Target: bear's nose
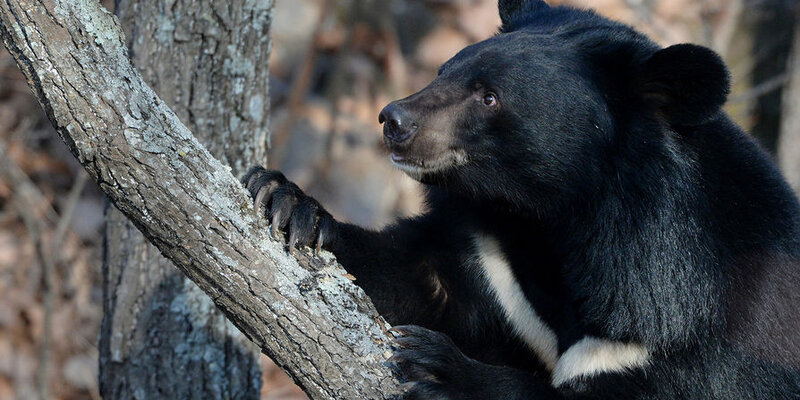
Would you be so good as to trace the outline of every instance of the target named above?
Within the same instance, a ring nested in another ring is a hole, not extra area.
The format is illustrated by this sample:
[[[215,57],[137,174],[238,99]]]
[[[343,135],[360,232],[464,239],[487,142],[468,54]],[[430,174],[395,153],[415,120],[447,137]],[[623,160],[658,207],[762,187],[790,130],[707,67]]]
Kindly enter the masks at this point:
[[[410,139],[418,129],[418,125],[411,116],[409,112],[400,105],[394,102],[386,106],[379,115],[379,123],[384,124],[383,130],[385,138],[394,143],[399,144],[404,142]]]

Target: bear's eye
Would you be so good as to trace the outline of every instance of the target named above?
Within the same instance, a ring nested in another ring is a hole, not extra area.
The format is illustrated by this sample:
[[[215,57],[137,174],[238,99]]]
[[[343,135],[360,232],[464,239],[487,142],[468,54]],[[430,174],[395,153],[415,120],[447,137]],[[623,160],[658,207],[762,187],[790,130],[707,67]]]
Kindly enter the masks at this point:
[[[491,92],[484,95],[483,100],[484,105],[491,107],[496,106],[497,104],[497,97],[493,92],[492,94]]]

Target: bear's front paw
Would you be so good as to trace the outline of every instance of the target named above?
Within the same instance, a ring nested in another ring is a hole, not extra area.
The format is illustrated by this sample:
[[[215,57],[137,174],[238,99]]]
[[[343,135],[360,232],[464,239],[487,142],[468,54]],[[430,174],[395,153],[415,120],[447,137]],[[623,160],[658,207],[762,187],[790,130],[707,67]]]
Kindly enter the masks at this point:
[[[304,193],[296,184],[287,180],[281,172],[260,167],[253,167],[247,173],[242,180],[254,200],[254,206],[256,214],[264,213],[271,222],[271,230],[273,237],[277,237],[279,231],[287,232],[289,236],[287,244],[290,249],[296,246],[310,246],[315,245],[318,250],[332,238],[335,221],[330,214],[326,212],[318,202]]]
[[[413,400],[434,399],[439,400],[474,399],[476,394],[470,388],[475,381],[479,377],[481,364],[467,357],[445,334],[433,331],[417,326],[396,326],[390,330],[400,335],[395,340],[396,351],[389,361],[395,363],[402,372],[407,382],[403,384],[404,393],[402,399],[407,400]]]

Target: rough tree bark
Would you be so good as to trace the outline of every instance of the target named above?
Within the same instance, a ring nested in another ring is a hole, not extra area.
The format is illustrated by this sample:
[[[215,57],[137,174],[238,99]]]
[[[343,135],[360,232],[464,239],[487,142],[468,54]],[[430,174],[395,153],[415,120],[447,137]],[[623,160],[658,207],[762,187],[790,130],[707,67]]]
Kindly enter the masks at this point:
[[[135,226],[115,208],[108,207],[106,217],[103,269],[104,283],[104,319],[101,328],[100,353],[100,392],[106,399],[256,399],[260,397],[261,377],[259,351],[213,305],[210,299],[139,233]],[[265,163],[269,108],[268,85],[269,32],[272,0],[234,0],[223,2],[208,0],[117,0],[115,10],[126,33],[131,59],[146,81],[215,157],[232,168],[235,175],[241,175],[249,165]]]
[[[390,354],[388,327],[364,293],[349,280],[344,270],[327,254],[315,257],[306,249],[289,256],[281,244],[269,238],[265,219],[255,217],[251,201],[229,169],[214,158],[146,84],[128,60],[120,23],[94,0],[1,0],[0,5],[0,34],[63,140],[116,207],[126,215],[158,249],[206,292],[225,315],[267,354],[285,369],[313,399],[378,399],[390,397],[397,389],[397,379],[384,363]]]

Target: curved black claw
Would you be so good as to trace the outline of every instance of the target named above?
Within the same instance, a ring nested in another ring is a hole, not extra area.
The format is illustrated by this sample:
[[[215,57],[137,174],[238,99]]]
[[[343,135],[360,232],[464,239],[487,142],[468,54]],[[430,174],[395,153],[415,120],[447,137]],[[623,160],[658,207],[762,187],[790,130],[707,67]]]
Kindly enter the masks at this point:
[[[467,399],[472,398],[469,392],[469,388],[472,374],[477,372],[481,364],[465,356],[449,337],[442,333],[433,331],[417,326],[395,326],[391,331],[399,334],[394,343],[396,348],[394,354],[389,360],[399,367],[407,381],[403,386],[404,391],[403,399],[407,400],[438,399],[444,400]]]
[[[307,195],[295,184],[287,179],[281,172],[257,166],[250,169],[241,180],[254,200],[254,206],[256,214],[264,214],[271,224],[271,230],[273,237],[277,237],[278,232],[288,233],[287,247],[316,246],[317,251],[332,238],[335,222],[330,214],[315,200]]]

